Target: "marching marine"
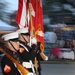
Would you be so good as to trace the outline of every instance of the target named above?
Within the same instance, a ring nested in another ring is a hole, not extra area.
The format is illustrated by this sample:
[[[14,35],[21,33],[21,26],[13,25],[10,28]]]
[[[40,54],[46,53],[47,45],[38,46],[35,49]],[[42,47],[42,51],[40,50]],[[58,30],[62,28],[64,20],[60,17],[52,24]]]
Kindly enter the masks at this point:
[[[28,71],[33,73],[35,75],[35,70],[33,62],[34,60],[35,55],[34,54],[30,46],[29,45],[30,39],[30,35],[28,29],[29,28],[22,28],[16,31],[19,33],[20,48],[20,55],[23,60],[22,65],[27,68]]]
[[[43,60],[47,61],[48,59],[48,58],[40,49],[40,42],[37,42],[36,38],[34,36],[34,39],[33,37],[31,41],[32,45],[32,49],[34,53],[35,56],[34,63],[36,71],[36,75],[41,75],[41,68],[40,61],[42,60],[43,62]]]
[[[2,73],[3,73],[3,75],[35,75],[29,69],[31,69],[32,68],[32,62],[30,61],[30,62],[27,62],[26,60],[28,60],[28,56],[26,55],[26,57],[24,59],[23,56],[25,52],[23,52],[23,50],[21,51],[19,46],[20,46],[19,40],[18,37],[19,37],[18,32],[9,33],[9,34],[3,35],[2,37],[4,40],[5,41],[5,44],[7,46],[7,48],[13,58],[14,57],[16,60],[19,61],[19,62],[23,67],[26,67],[24,68],[25,69],[24,71],[26,71],[26,73],[23,74],[23,73],[21,73],[20,69],[17,68],[17,66],[16,66],[17,64],[14,63],[14,62],[11,61],[11,59],[8,58],[5,54],[4,57],[2,58],[2,60],[1,60],[1,69],[2,69]],[[26,58],[27,57],[27,59]],[[23,61],[25,61],[23,62]],[[29,54],[28,54],[29,55]],[[30,59],[30,58],[29,59]]]
[[[8,49],[12,54],[13,56],[13,52],[15,55],[16,53],[19,49],[18,35],[18,33],[17,32],[13,32],[13,33],[6,34],[1,37],[3,38],[5,43],[4,43]],[[1,67],[3,75],[20,75],[19,71],[18,70],[15,66],[13,62],[8,58],[6,57],[8,56],[4,55],[1,61]]]
[[[18,30],[19,35],[20,47],[20,51],[23,52],[21,57],[24,58],[23,62],[24,60],[23,65],[25,67],[24,63],[27,63],[25,62],[30,63],[29,61],[31,61],[32,65],[33,65],[31,69],[28,68],[29,71],[35,73],[33,74],[38,73],[35,75],[42,75],[40,73],[41,69],[40,64],[40,59],[44,60],[48,60],[48,57],[46,56],[45,55],[43,59],[42,55],[43,57],[43,52],[41,51],[40,50],[38,45],[40,44],[36,42],[38,41],[34,38],[31,39],[31,46],[29,45],[30,41],[30,35],[28,29],[29,28],[22,28]]]

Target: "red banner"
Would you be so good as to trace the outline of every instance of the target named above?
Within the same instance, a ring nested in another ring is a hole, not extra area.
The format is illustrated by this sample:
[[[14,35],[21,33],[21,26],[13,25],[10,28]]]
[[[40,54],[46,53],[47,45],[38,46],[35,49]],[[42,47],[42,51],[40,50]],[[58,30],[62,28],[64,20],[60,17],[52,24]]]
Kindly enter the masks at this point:
[[[32,25],[34,30],[36,39],[40,42],[41,42],[40,48],[42,49],[40,50],[44,50],[44,32],[43,19],[43,15],[42,4],[41,0],[30,0],[30,2],[34,10],[35,14],[34,17],[31,12],[32,17],[31,20],[32,20],[31,24],[32,22],[31,26]]]
[[[41,42],[40,48],[42,49],[40,50],[44,50],[44,32],[43,19],[43,15],[42,6],[42,2],[41,1],[43,0],[19,0],[18,6],[18,10],[16,16],[16,22],[18,23],[19,27],[20,28],[29,27],[31,35],[31,37],[36,37],[37,41],[40,42]]]
[[[16,16],[16,21],[18,25],[19,29],[20,28],[28,27],[29,23],[29,15],[28,8],[28,4],[27,0],[18,0],[18,10]]]

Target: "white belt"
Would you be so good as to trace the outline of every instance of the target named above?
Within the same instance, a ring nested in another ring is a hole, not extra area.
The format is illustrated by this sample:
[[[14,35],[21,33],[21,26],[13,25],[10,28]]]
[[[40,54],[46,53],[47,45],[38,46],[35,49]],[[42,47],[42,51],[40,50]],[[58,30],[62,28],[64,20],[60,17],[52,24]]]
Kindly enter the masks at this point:
[[[24,62],[22,63],[23,67],[30,68],[32,68],[33,73],[35,73],[34,66],[31,60],[29,61],[31,62]]]
[[[23,67],[30,68],[32,68],[32,64],[29,62],[24,62],[22,63]]]

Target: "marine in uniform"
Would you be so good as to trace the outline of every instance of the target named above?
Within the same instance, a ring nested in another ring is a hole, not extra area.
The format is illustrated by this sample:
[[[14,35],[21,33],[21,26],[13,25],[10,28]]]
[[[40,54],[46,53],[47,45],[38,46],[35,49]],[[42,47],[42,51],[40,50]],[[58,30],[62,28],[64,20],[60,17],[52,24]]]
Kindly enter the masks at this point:
[[[29,47],[30,37],[29,33],[28,28],[22,28],[16,31],[19,33],[20,48],[20,50],[19,54],[22,59],[23,63],[22,61],[22,65],[26,68],[27,68],[27,70],[35,75],[35,70],[33,62],[34,60],[35,55],[34,54],[30,46]]]
[[[30,72],[37,75],[41,75],[41,71],[40,60],[42,60],[44,59],[42,58],[40,53],[42,53],[39,48],[38,45],[40,44],[37,44],[37,42],[36,38],[32,38],[30,42],[30,36],[28,30],[28,28],[22,28],[18,30],[19,35],[20,47],[20,55],[22,59],[23,57],[23,60],[22,65],[28,69],[29,71]],[[33,65],[30,67],[27,66],[26,63],[29,64]],[[47,60],[48,58],[47,56],[44,60]],[[29,44],[31,41],[31,47]],[[35,59],[36,57],[36,61]]]
[[[34,60],[35,65],[36,64],[35,68],[36,66],[36,75],[41,75],[41,68],[40,61],[42,60],[43,62],[43,60],[47,61],[48,59],[49,58],[45,55],[44,54],[40,49],[40,42],[37,42],[36,38],[34,38],[36,37],[32,38],[31,43],[32,45],[32,49],[35,55],[36,60]]]
[[[2,36],[3,40],[4,38],[5,44],[7,47],[8,51],[12,57],[18,61],[21,65],[26,65],[25,69],[28,67],[32,67],[30,66],[32,65],[28,66],[30,65],[27,63],[23,63],[24,57],[22,57],[22,53],[24,56],[23,51],[20,51],[20,44],[18,38],[19,37],[18,32],[12,32],[14,33],[10,33]],[[21,71],[17,68],[15,63],[10,60],[5,54],[1,61],[1,67],[3,75],[22,75]],[[28,73],[24,75],[35,75],[27,70],[28,72]],[[27,55],[26,54],[26,56],[27,56]],[[26,59],[25,58],[25,60],[26,60]],[[27,60],[28,60],[28,59],[27,58]]]
[[[19,50],[19,46],[18,37],[18,33],[17,32],[13,32],[13,33],[6,34],[2,36],[3,40],[4,38],[5,44],[7,48],[11,53],[12,55],[14,51],[14,53],[17,52]],[[4,55],[1,61],[1,67],[3,75],[21,75],[17,69],[12,61],[8,58],[6,57],[8,56]]]

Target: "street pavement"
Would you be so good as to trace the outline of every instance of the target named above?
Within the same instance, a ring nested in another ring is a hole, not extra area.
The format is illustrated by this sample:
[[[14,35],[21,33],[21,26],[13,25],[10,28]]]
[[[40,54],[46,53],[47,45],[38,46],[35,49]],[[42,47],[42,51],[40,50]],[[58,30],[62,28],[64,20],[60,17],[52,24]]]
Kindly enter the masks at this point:
[[[0,69],[0,75],[3,75],[1,70],[1,66]]]
[[[75,75],[75,64],[41,64],[42,68],[42,75]]]

